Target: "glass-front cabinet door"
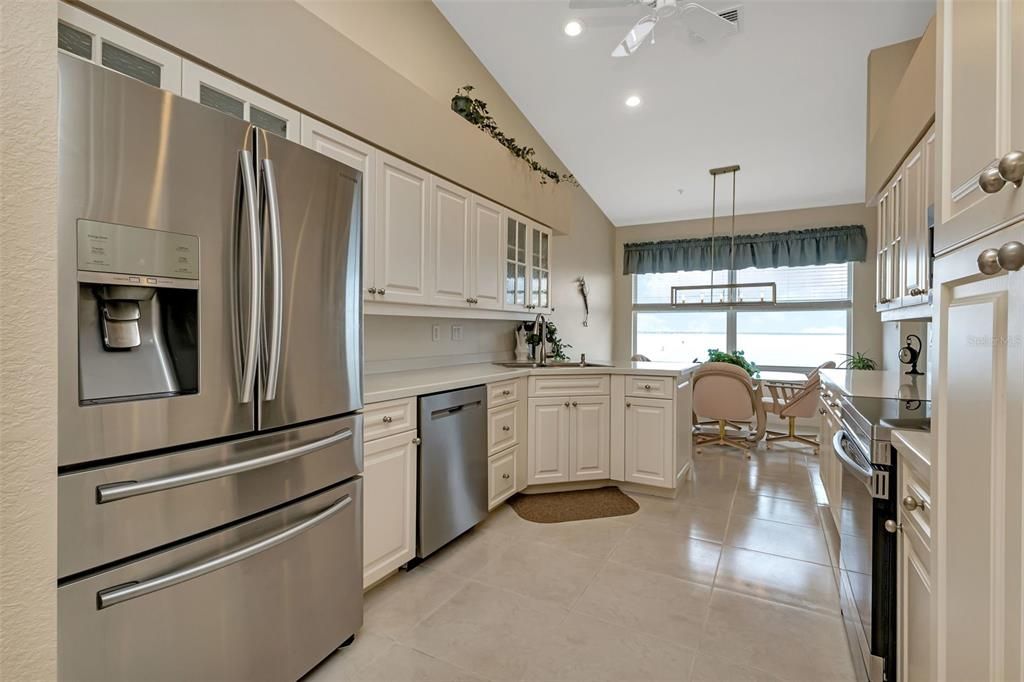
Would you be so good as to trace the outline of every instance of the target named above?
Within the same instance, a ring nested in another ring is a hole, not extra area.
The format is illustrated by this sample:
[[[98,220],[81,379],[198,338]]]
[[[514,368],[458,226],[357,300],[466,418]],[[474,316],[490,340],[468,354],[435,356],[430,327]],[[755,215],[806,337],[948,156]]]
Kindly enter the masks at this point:
[[[530,262],[530,289],[529,296],[531,309],[548,312],[551,306],[550,301],[550,246],[551,234],[547,229],[537,225],[532,225],[530,229],[531,237]]]
[[[528,308],[527,275],[529,263],[528,259],[527,224],[522,220],[508,214],[506,218],[506,245],[504,309]]]

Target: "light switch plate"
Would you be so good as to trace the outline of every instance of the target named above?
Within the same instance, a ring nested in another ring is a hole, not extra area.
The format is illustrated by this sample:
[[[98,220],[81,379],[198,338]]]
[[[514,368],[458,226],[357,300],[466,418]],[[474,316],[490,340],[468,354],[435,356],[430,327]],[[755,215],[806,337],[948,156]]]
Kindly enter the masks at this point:
[[[440,325],[436,324],[432,326],[432,342],[439,342],[441,337],[441,329]]]
[[[451,337],[452,341],[457,342],[461,342],[463,339],[463,327],[458,325],[453,325],[451,328]]]

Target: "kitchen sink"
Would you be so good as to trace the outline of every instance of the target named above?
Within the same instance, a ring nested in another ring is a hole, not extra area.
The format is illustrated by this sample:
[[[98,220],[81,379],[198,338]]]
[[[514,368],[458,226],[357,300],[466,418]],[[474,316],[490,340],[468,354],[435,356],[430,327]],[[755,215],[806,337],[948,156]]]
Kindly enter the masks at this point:
[[[614,367],[610,364],[587,362],[568,363],[560,362],[541,365],[534,362],[510,362],[506,363],[494,363],[507,368],[524,368],[545,369],[568,368],[608,367]]]

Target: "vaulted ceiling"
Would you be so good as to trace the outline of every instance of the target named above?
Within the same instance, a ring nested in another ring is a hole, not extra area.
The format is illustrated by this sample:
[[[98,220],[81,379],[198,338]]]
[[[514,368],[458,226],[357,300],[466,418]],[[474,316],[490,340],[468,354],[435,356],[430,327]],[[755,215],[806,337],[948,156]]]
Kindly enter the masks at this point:
[[[434,0],[441,11],[615,225],[624,225],[708,216],[711,209],[711,167],[740,163],[737,181],[737,212],[747,213],[863,202],[866,113],[866,60],[870,49],[919,36],[935,12],[934,0],[748,0],[741,3],[741,31],[716,43],[694,39],[681,21],[662,21],[655,30],[655,40],[627,59],[612,59],[611,50],[646,9],[642,6],[611,10],[570,10],[568,0]],[[567,20],[582,20],[583,34],[571,39],[562,31]],[[738,6],[736,2],[706,2],[716,12]],[[623,102],[633,93],[642,98],[642,105],[631,109]],[[728,209],[719,187],[719,210]]]

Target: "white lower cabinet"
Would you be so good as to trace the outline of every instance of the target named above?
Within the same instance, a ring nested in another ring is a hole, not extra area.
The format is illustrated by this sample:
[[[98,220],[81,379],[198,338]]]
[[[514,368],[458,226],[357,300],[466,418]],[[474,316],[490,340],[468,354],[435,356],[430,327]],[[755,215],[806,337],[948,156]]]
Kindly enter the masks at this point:
[[[416,430],[372,440],[364,444],[363,507],[363,588],[370,586],[414,558],[416,534],[417,458]]]
[[[901,504],[899,511],[899,534],[897,578],[899,599],[897,628],[899,679],[903,682],[928,682],[933,679],[931,640],[932,593],[930,573],[930,520],[931,500],[929,492],[929,472],[915,470],[904,462],[900,467],[900,501],[911,498],[913,503],[909,508]]]
[[[566,398],[529,398],[528,403],[528,468],[528,484],[538,484],[565,482],[570,481],[570,400]]]
[[[630,397],[625,400],[625,481],[661,487],[674,487],[676,475],[675,466],[675,435],[673,401],[665,399],[638,398]]]
[[[570,406],[570,438],[569,461],[570,480],[574,481],[610,478],[610,399],[605,397],[572,398]]]
[[[516,482],[517,478],[516,473],[519,446],[515,446],[489,459],[488,492],[488,510],[493,509],[506,499],[515,493],[517,489]]]

